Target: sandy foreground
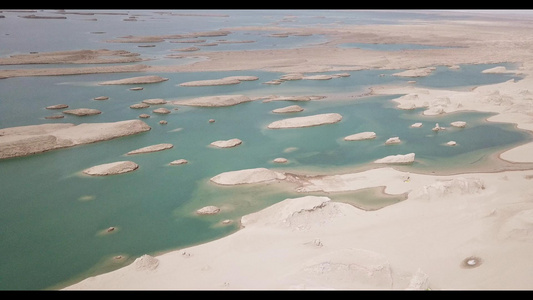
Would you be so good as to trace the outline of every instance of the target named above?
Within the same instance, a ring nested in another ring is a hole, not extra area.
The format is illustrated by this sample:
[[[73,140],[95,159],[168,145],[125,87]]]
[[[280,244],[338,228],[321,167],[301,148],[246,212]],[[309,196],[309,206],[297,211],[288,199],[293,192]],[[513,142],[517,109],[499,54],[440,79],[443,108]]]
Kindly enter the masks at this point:
[[[533,188],[533,169],[524,168],[523,163],[533,163],[533,142],[500,153],[510,169],[486,173],[477,172],[449,175],[419,174],[379,164],[368,170],[316,177],[293,176],[285,172],[274,176],[267,170],[265,179],[254,173],[254,183],[232,181],[243,176],[225,177],[223,182],[231,184],[289,184],[303,196],[284,200],[261,211],[241,217],[242,229],[224,238],[158,255],[143,255],[130,265],[112,272],[88,278],[64,289],[224,290],[350,289],[533,289]],[[498,69],[492,71],[524,74],[524,80],[477,87],[464,91],[419,88],[415,85],[372,87],[372,94],[405,94],[395,100],[399,109],[426,108],[427,115],[473,110],[497,113],[488,121],[514,123],[520,129],[533,131],[532,25],[519,19],[474,19],[441,22],[421,21],[400,25],[369,25],[335,28],[253,28],[259,30],[273,29],[291,34],[326,34],[331,40],[325,44],[296,49],[195,53],[182,56],[206,56],[204,60],[189,65],[75,68],[0,70],[0,77],[75,74],[95,72],[171,72],[263,69],[288,73],[361,70],[371,68],[412,70],[398,75],[415,78],[431,74],[431,67],[444,65],[454,67],[460,64],[514,62],[521,64],[514,70]],[[387,194],[408,195],[405,201],[374,211],[365,211],[348,204],[331,201],[327,193],[354,191],[371,187],[384,187]],[[335,47],[338,42],[421,43],[456,47],[444,49],[387,52]],[[251,28],[230,28],[237,31]]]

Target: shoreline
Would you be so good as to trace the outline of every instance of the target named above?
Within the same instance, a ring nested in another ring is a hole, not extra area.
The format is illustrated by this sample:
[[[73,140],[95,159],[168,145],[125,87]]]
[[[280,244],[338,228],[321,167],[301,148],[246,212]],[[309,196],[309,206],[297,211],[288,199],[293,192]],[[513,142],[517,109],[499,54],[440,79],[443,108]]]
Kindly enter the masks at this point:
[[[292,186],[301,197],[288,198],[259,211],[241,217],[241,229],[221,239],[152,255],[146,254],[124,267],[84,279],[59,289],[166,290],[278,290],[367,289],[393,290],[416,289],[532,289],[529,257],[532,250],[533,208],[528,188],[533,177],[533,158],[520,151],[533,140],[480,158],[485,164],[474,171],[459,169],[421,172],[408,166],[366,164],[360,167],[336,168],[324,174],[317,174],[310,169],[272,168],[267,170],[282,171],[288,178],[278,176],[265,184]],[[533,56],[529,53],[531,25],[517,21],[516,26],[499,21],[458,20],[445,22],[429,21],[411,24],[347,26],[343,29],[291,28],[292,34],[327,34],[331,40],[325,43],[304,48],[272,50],[201,52],[208,59],[186,65],[155,66],[125,65],[102,67],[8,70],[0,70],[0,78],[7,79],[13,76],[42,76],[128,72],[196,72],[248,70],[260,70],[288,73],[313,73],[370,69],[385,70],[417,70],[438,66],[509,62],[522,64],[518,71],[525,76],[522,80],[474,87],[469,92],[408,86],[372,86],[372,95],[402,94],[395,101],[398,110],[404,107],[424,108],[430,113],[445,113],[476,111],[495,113],[485,121],[511,124],[533,136],[533,108],[530,103],[528,84],[533,87]],[[354,192],[378,187],[386,195],[406,195],[405,200],[376,210],[364,210],[349,204],[334,201],[327,196],[335,193]],[[455,48],[382,52],[352,48],[338,48],[337,45],[361,40],[375,43],[423,41]],[[183,53],[183,58],[200,55]],[[282,27],[272,27],[280,31],[289,31]]]

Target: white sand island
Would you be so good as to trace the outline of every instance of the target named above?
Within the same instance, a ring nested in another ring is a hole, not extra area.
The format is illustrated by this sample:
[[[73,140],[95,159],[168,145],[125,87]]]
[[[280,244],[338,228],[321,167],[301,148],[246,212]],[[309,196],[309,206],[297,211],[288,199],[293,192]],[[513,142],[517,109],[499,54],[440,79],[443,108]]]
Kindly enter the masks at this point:
[[[191,106],[206,107],[216,107],[231,106],[252,101],[248,96],[240,95],[220,95],[216,96],[212,96],[200,97],[183,100],[170,101],[170,103],[177,105]]]
[[[85,108],[77,108],[79,109],[64,110],[63,113],[66,114],[80,116],[87,116],[101,114],[101,111],[97,109]]]
[[[129,120],[109,123],[85,123],[77,125],[70,123],[33,125],[0,129],[0,158],[7,158],[23,156],[39,153],[51,150],[98,142],[148,131],[152,128],[140,120]]]
[[[148,153],[161,151],[173,148],[173,144],[167,143],[161,143],[163,144],[158,144],[144,147],[134,150],[130,151],[125,155],[132,155]]]
[[[142,100],[142,103],[149,105],[159,105],[166,104],[167,102],[166,100],[158,98],[154,98],[152,99],[148,99]]]
[[[160,76],[154,75],[150,75],[152,76],[143,76],[133,77],[116,80],[106,81],[98,83],[101,85],[119,85],[138,84],[146,84],[163,82],[168,80],[168,78],[165,78]]]
[[[190,87],[205,86],[230,85],[237,84],[241,83],[241,81],[252,81],[260,79],[256,76],[228,76],[230,77],[226,77],[219,79],[204,80],[185,82],[178,85],[181,86],[188,86]]]
[[[83,173],[88,175],[95,176],[101,176],[114,175],[126,173],[136,170],[139,166],[135,163],[131,161],[121,161],[117,162],[109,163],[96,166],[83,170]]]
[[[342,116],[337,113],[325,113],[327,114],[322,114],[300,117],[289,118],[273,122],[268,125],[267,128],[272,129],[295,128],[309,127],[330,124],[338,123],[342,120]]]
[[[273,113],[291,113],[300,112],[304,110],[301,106],[297,105],[290,105],[292,106],[288,106],[272,110]]]
[[[356,141],[372,139],[376,138],[376,133],[374,132],[363,132],[359,133],[347,136],[343,139],[346,141]]]
[[[211,146],[218,148],[232,148],[242,144],[242,140],[235,138],[227,140],[220,140],[210,143]]]

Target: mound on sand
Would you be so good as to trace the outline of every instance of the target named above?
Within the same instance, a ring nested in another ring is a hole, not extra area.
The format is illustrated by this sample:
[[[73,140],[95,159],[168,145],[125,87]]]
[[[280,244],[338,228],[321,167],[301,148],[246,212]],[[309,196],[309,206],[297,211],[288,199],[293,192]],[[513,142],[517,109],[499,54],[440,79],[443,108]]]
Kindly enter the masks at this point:
[[[121,161],[95,166],[84,170],[83,173],[88,175],[95,176],[101,176],[114,175],[131,172],[137,169],[139,166],[135,163],[131,161]]]
[[[171,102],[172,104],[189,106],[210,107],[216,107],[231,106],[252,101],[249,97],[242,95],[222,95],[218,96],[210,96],[194,98],[186,100],[174,101]]]
[[[264,168],[255,168],[253,169],[247,169],[235,171],[225,172],[215,176],[210,179],[213,182],[222,185],[234,185],[256,183],[272,181],[277,180],[282,180],[287,177],[282,173],[274,171]]]
[[[434,199],[438,200],[447,197],[456,197],[457,195],[476,194],[482,192],[485,188],[484,182],[480,179],[475,177],[458,177],[447,180],[440,180],[416,190],[414,190],[410,196],[414,199],[421,199],[430,200]]]
[[[132,265],[134,266],[137,271],[150,270],[154,270],[158,267],[159,263],[158,259],[152,256],[146,254],[136,259]]]
[[[141,76],[137,77],[134,77],[117,80],[107,81],[98,83],[101,85],[117,85],[136,84],[143,84],[156,83],[166,81],[168,80],[168,78],[164,78],[160,76]]]
[[[51,150],[113,139],[116,138],[136,134],[147,131],[151,129],[146,123],[140,120],[129,120],[109,123],[86,123],[77,125],[69,123],[61,124],[46,124],[25,126],[8,128],[0,130],[0,158],[7,158],[23,156],[39,153]]]
[[[317,196],[305,196],[303,197],[286,199],[281,202],[275,204],[260,211],[241,217],[241,224],[245,227],[258,226],[268,224],[290,224],[292,219],[299,213],[296,212],[303,212],[308,211],[310,212],[318,210],[319,207],[323,207],[325,204],[330,202],[330,198]]]
[[[166,150],[174,147],[172,146],[174,145],[167,143],[163,143],[161,144],[153,145],[145,147],[143,147],[129,152],[125,155],[132,155],[139,154],[148,153]]]
[[[415,153],[408,153],[410,154],[400,155],[395,155],[387,156],[381,159],[375,160],[374,162],[376,163],[391,164],[409,164],[414,162],[415,158]]]
[[[290,118],[277,121],[270,123],[267,127],[271,129],[296,128],[316,126],[328,124],[332,124],[342,121],[342,116],[337,113],[326,113],[328,114],[323,114],[301,117]]]

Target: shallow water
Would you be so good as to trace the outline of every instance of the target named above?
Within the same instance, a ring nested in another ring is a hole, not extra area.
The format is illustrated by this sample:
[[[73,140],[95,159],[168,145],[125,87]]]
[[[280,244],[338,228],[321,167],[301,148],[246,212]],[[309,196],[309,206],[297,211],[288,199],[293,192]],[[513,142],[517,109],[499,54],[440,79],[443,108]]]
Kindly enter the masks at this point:
[[[287,81],[279,85],[262,84],[283,75],[264,71],[191,73],[157,73],[170,80],[161,83],[145,85],[143,91],[131,91],[129,86],[99,86],[97,82],[146,75],[141,73],[13,78],[0,80],[0,128],[47,123],[107,122],[134,119],[144,112],[152,115],[144,121],[152,127],[151,131],[119,139],[0,161],[1,204],[0,217],[0,254],[0,289],[9,290],[53,288],[125,265],[143,254],[153,254],[189,246],[223,237],[237,230],[240,216],[256,211],[286,198],[299,196],[290,184],[281,183],[236,187],[219,187],[209,182],[209,178],[225,171],[262,167],[299,172],[332,172],[363,166],[382,156],[415,152],[418,161],[411,168],[426,171],[446,166],[452,168],[471,164],[473,169],[483,156],[532,139],[523,131],[516,131],[512,125],[485,122],[489,114],[468,112],[435,117],[423,117],[420,110],[408,111],[398,110],[390,100],[398,96],[353,97],[362,94],[372,85],[403,83],[408,80],[389,75],[394,71],[350,71],[350,77],[322,80]],[[163,105],[173,111],[170,115],[151,114],[154,108],[135,110],[128,107],[150,97],[177,100],[193,97],[241,93],[252,97],[272,95],[328,95],[324,100],[296,103],[281,101],[266,102],[256,101],[229,107],[205,108]],[[496,65],[476,65],[454,70],[439,66],[429,77],[417,79],[417,84],[430,87],[467,88],[471,86],[505,81],[516,77],[500,74],[481,74],[480,71]],[[310,128],[271,130],[265,127],[271,122],[285,117],[302,116],[330,112],[342,113],[343,120],[336,124]],[[93,177],[81,175],[81,171],[91,166],[126,159],[139,163],[140,168],[134,172],[117,176]],[[335,199],[370,209],[396,203],[401,198],[376,196],[374,192],[363,191],[358,193],[338,194]],[[255,75],[260,79],[229,86],[203,87],[179,87],[180,82],[219,78],[235,75]],[[66,116],[58,120],[47,120],[43,117],[58,113],[43,108],[64,102],[72,108],[99,108],[103,114],[87,117]],[[84,26],[84,32],[115,29],[114,34],[126,28],[122,20],[107,15],[98,17],[99,22],[71,20],[76,26]],[[128,151],[157,143],[172,143],[175,147],[166,151],[125,157]],[[239,137],[244,144],[231,149],[216,149],[208,146],[212,141]],[[467,121],[467,128],[434,133],[431,129],[437,121],[444,126],[456,120]],[[378,137],[372,141],[346,142],[343,137],[362,131],[375,131]],[[222,213],[214,216],[196,216],[194,211],[206,205],[222,206]],[[140,35],[156,32],[167,34],[173,31],[163,24],[153,27],[135,27]],[[305,111],[295,114],[273,114],[272,109],[299,104]],[[37,21],[55,28],[62,20],[35,20],[5,18],[10,22],[26,24]],[[28,40],[9,43],[8,52],[28,50]],[[205,30],[225,26],[220,16],[200,27]],[[385,147],[384,140],[398,135],[404,143]],[[81,48],[94,48],[101,40],[91,40],[75,45]],[[188,164],[169,167],[168,162],[181,158],[188,159]],[[56,48],[43,46],[39,51],[65,50],[65,42]],[[283,165],[271,163],[276,157],[285,157],[290,161]],[[267,22],[283,19],[284,14],[272,13]],[[308,17],[297,18],[302,25],[315,19]],[[458,141],[457,147],[443,146],[449,140]],[[414,122],[423,122],[423,128],[408,128]],[[277,38],[288,46],[295,46],[294,41]],[[240,20],[263,23],[247,15]],[[110,100],[94,101],[96,96],[108,96]],[[225,219],[234,221],[228,225],[220,224]],[[106,233],[108,227],[115,227],[114,232]],[[335,14],[328,12],[326,18],[334,18]],[[165,125],[158,124],[163,119],[169,122]]]

